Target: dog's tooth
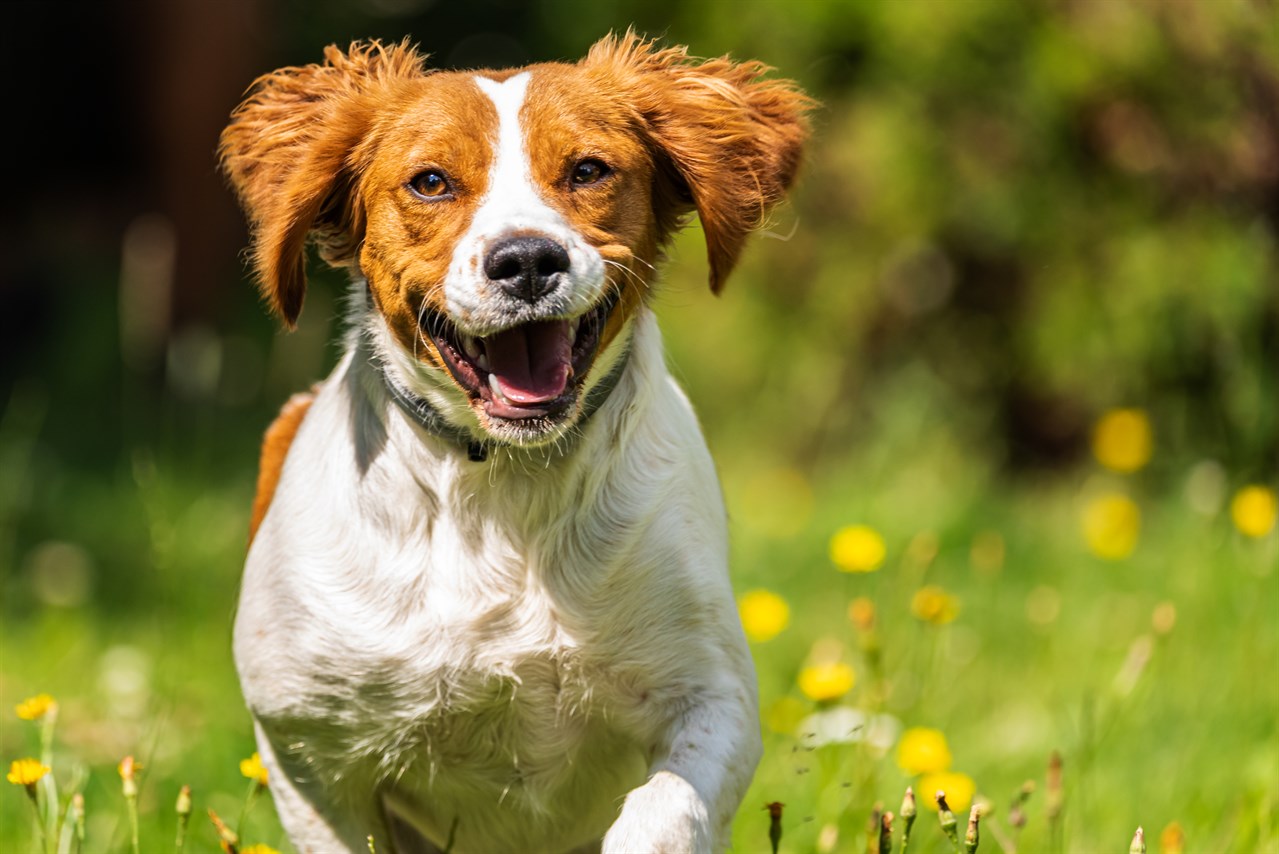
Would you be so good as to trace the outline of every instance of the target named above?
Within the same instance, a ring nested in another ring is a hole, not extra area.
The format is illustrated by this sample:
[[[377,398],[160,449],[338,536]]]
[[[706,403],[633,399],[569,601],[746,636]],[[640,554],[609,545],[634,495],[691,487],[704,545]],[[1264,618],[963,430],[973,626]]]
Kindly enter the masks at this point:
[[[480,352],[477,356],[474,357],[475,364],[481,369],[486,371],[490,370],[488,360],[486,355],[484,352]]]
[[[581,322],[581,315],[571,320],[569,327],[569,333],[570,345],[575,344]]]
[[[495,397],[504,402],[510,403],[502,391],[495,374],[490,373],[488,376],[488,384]]]
[[[460,338],[465,353],[473,360],[477,360],[482,354],[482,350],[478,341],[475,337],[467,335],[461,335]]]

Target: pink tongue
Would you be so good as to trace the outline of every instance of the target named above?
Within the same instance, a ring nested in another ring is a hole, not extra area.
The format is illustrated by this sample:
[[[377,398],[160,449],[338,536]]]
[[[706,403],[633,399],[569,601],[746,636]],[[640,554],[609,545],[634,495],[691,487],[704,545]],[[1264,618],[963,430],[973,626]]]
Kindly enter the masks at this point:
[[[568,321],[556,320],[526,324],[495,334],[484,339],[489,368],[503,394],[514,404],[535,404],[550,401],[560,396],[566,388],[570,369],[572,348]]]

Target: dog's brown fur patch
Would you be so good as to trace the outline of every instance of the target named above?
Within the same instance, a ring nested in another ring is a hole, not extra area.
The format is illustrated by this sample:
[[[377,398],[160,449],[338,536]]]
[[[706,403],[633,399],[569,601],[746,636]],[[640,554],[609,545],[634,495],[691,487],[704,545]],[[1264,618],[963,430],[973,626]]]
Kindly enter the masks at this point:
[[[282,468],[289,449],[304,418],[314,399],[314,393],[296,393],[289,399],[265,433],[261,450],[256,492],[252,509],[249,531],[249,543],[251,544],[270,505],[278,484]]]

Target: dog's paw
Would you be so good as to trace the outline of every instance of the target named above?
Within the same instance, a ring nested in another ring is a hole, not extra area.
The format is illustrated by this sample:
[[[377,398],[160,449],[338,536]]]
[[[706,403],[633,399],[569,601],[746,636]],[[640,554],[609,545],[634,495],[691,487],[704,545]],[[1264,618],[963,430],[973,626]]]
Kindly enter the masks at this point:
[[[666,771],[660,771],[644,785],[627,794],[620,816],[603,839],[602,854],[710,854],[714,849],[714,836],[707,807],[692,786],[681,777]]]

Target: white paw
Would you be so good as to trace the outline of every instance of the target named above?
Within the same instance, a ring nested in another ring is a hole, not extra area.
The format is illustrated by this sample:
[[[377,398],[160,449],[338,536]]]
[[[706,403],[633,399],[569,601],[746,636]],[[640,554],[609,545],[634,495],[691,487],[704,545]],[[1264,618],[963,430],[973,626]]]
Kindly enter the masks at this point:
[[[714,850],[714,840],[707,807],[692,786],[682,778],[668,771],[660,771],[645,784],[627,794],[620,816],[603,838],[602,854],[709,854]]]

